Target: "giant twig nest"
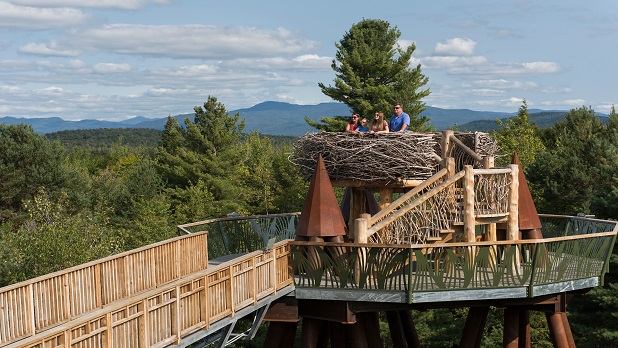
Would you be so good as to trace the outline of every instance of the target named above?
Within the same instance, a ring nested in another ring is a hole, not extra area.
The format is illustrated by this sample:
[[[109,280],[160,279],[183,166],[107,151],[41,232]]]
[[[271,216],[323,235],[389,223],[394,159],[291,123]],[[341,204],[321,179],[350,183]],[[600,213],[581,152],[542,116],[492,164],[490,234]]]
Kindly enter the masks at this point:
[[[408,132],[404,133],[384,133],[379,135],[326,132],[320,133],[309,133],[298,140],[294,145],[294,154],[290,157],[291,161],[300,167],[302,172],[307,176],[311,175],[316,166],[319,154],[322,155],[330,180],[351,180],[367,182],[381,180],[391,181],[404,180],[426,179],[434,173],[438,164],[435,155],[438,144],[434,133],[425,134]]]
[[[319,155],[322,155],[330,179],[340,181],[359,181],[368,182],[377,181],[424,180],[428,178],[439,170],[438,159],[442,156],[441,141],[442,133],[386,133],[375,135],[364,133],[364,135],[341,132],[322,132],[320,133],[309,133],[298,139],[294,145],[294,153],[289,159],[299,167],[306,177],[310,177],[315,169]],[[456,132],[453,134],[467,146],[482,157],[493,156],[497,153],[498,149],[495,141],[485,133],[478,132],[470,133],[462,133]],[[446,155],[456,159],[457,170],[461,170],[465,164],[469,164],[479,167],[478,163],[461,149],[454,146],[453,151]]]

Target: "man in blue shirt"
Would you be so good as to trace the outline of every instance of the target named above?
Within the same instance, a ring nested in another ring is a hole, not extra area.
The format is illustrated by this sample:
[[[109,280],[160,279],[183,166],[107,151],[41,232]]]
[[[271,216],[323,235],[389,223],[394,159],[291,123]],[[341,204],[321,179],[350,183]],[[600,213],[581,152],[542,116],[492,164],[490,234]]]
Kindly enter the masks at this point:
[[[389,127],[391,132],[406,132],[408,127],[410,123],[410,119],[409,115],[405,113],[402,109],[401,104],[398,103],[393,105],[394,115],[390,119]]]

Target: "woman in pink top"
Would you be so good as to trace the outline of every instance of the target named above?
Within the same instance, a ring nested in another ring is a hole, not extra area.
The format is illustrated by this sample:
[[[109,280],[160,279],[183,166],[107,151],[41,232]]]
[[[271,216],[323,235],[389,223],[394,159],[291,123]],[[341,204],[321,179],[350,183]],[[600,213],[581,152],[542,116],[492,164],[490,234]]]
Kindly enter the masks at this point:
[[[376,112],[374,118],[374,119],[371,123],[369,134],[376,134],[385,133],[389,132],[389,127],[388,123],[384,120],[384,114],[381,112]]]

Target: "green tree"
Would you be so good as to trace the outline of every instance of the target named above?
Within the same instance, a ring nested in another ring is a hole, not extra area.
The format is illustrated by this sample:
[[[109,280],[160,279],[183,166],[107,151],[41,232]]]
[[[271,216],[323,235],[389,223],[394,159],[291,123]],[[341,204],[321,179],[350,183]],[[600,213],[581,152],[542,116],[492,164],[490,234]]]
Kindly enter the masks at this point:
[[[66,196],[60,196],[55,201],[45,189],[41,189],[30,199],[23,204],[29,217],[19,227],[7,222],[0,227],[0,239],[5,248],[0,248],[0,286],[6,285],[57,271],[100,258],[119,252],[121,243],[116,233],[108,225],[106,215],[101,211],[71,213],[69,208],[70,204]]]
[[[50,195],[57,197],[61,192],[67,192],[67,188],[72,186],[76,173],[71,171],[64,163],[64,147],[58,142],[51,142],[43,136],[36,134],[31,126],[23,124],[13,125],[0,124],[0,193],[0,221],[13,217],[22,209],[21,203],[25,200],[31,199],[40,187],[47,187]]]
[[[318,84],[324,94],[335,100],[345,103],[355,112],[365,115],[370,115],[377,111],[388,112],[394,103],[401,103],[404,111],[410,115],[411,123],[409,128],[418,131],[430,130],[429,119],[421,114],[425,109],[422,99],[430,94],[429,89],[422,89],[428,82],[428,78],[422,74],[420,64],[411,69],[410,64],[411,56],[416,48],[414,43],[403,50],[397,43],[402,33],[395,27],[391,27],[387,21],[371,19],[365,19],[353,25],[336,46],[338,50],[331,66],[336,74],[333,86],[327,86],[322,83]],[[323,127],[317,127],[313,123],[308,123],[318,129],[331,128],[332,123],[341,119],[322,118]]]
[[[531,124],[526,101],[524,100],[516,116],[508,119],[503,123],[501,119],[496,121],[501,128],[494,133],[502,156],[496,161],[498,166],[507,166],[511,161],[513,153],[517,153],[521,166],[525,169],[534,161],[537,153],[545,148],[542,142],[536,126]]]
[[[166,182],[169,193],[172,197],[172,211],[178,210],[177,215],[186,217],[190,221],[195,219],[188,215],[192,212],[199,215],[208,214],[224,215],[235,211],[239,213],[245,212],[243,187],[240,174],[243,157],[242,131],[245,123],[239,119],[240,115],[230,116],[223,104],[219,103],[215,97],[209,96],[203,107],[195,107],[195,116],[193,122],[189,118],[185,118],[185,127],[180,127],[174,118],[169,117],[157,152],[156,163],[158,171]],[[208,191],[216,207],[205,210],[188,209],[181,206],[189,200],[187,196],[190,192],[205,194],[204,190]]]
[[[568,112],[564,121],[556,123],[549,132],[545,139],[546,150],[538,152],[536,160],[531,165],[528,171],[528,180],[542,188],[543,201],[539,211],[550,213],[572,215],[580,212],[591,213],[591,204],[595,198],[600,196],[605,192],[609,192],[614,184],[614,178],[618,162],[616,146],[609,141],[606,130],[599,119],[591,108],[582,107]]]

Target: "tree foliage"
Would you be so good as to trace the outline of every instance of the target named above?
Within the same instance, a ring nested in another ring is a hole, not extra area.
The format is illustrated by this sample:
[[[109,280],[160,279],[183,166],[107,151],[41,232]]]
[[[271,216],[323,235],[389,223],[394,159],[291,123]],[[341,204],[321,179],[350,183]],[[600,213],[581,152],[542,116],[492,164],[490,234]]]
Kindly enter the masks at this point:
[[[499,120],[496,121],[501,128],[493,133],[500,148],[501,157],[496,160],[496,166],[505,166],[509,164],[514,153],[517,153],[521,166],[525,169],[534,162],[536,154],[540,151],[546,149],[541,140],[539,133],[539,129],[533,124],[531,124],[526,101],[524,100],[516,116],[505,121]]]
[[[416,131],[424,131],[430,129],[427,117],[420,115],[426,109],[421,99],[430,94],[429,89],[422,89],[428,82],[428,78],[422,74],[420,64],[410,69],[411,56],[416,48],[413,43],[405,49],[397,44],[402,33],[395,27],[391,27],[387,21],[371,19],[365,19],[353,25],[336,46],[337,50],[336,56],[331,65],[336,74],[333,87],[322,83],[318,84],[324,94],[349,106],[352,110],[366,116],[378,111],[388,113],[394,103],[401,103],[404,111],[410,115],[411,122],[410,128]],[[308,123],[321,130],[331,130],[341,119],[322,118],[323,125]]]

